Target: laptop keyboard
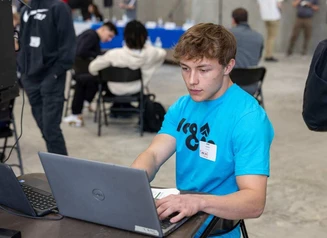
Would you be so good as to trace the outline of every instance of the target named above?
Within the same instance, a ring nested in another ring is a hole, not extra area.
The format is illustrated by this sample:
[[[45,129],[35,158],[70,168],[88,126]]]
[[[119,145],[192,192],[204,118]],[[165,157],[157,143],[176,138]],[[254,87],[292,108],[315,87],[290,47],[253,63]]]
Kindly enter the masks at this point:
[[[44,215],[52,210],[57,208],[56,202],[55,201],[51,193],[48,193],[44,191],[34,188],[24,184],[21,184],[21,185],[26,196],[30,202],[32,206],[36,211],[38,215]]]
[[[170,222],[170,218],[166,218],[166,219],[160,221],[160,224],[162,229],[166,229],[172,225],[175,224]]]
[[[170,219],[175,216],[178,215],[178,212],[175,212],[173,213],[167,217],[165,219],[160,221],[160,224],[162,229],[166,229],[175,224],[177,223],[174,223],[170,222]]]

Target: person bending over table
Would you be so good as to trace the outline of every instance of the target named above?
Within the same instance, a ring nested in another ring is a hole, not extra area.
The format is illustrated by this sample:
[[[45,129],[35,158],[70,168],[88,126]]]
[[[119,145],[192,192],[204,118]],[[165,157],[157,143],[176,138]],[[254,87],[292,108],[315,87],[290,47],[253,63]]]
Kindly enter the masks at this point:
[[[108,42],[112,40],[118,33],[117,29],[114,24],[110,22],[106,22],[99,28],[97,30],[89,29],[85,31],[78,36],[77,41],[76,57],[86,60],[90,60],[101,54],[100,42]],[[76,76],[76,81],[73,99],[72,104],[72,115],[66,117],[62,120],[64,122],[77,127],[81,127],[84,123],[82,115],[83,106],[85,101],[91,103],[98,89],[98,84],[94,77],[90,73],[90,77],[86,78],[80,79]]]
[[[181,67],[182,76],[189,94],[179,98],[168,110],[161,129],[146,150],[138,156],[131,166],[135,168],[146,170],[151,182],[162,165],[176,152],[176,185],[178,189],[206,193],[205,195],[194,194],[172,195],[156,201],[157,211],[161,220],[175,212],[179,212],[169,221],[176,222],[187,216],[191,216],[201,211],[221,218],[235,220],[249,218],[257,218],[263,213],[266,199],[267,179],[269,172],[270,148],[274,134],[273,128],[264,110],[253,97],[232,83],[229,74],[235,65],[236,43],[235,36],[222,26],[210,23],[202,23],[194,26],[185,32],[176,46],[174,55]],[[218,237],[240,237],[240,231],[238,227],[228,233]],[[197,233],[196,237],[200,236],[210,221],[210,217]]]
[[[89,68],[89,72],[93,75],[98,75],[99,71],[110,66],[134,69],[141,69],[144,87],[147,87],[154,73],[163,63],[166,55],[166,51],[160,48],[153,47],[152,45],[146,44],[146,42],[148,35],[146,28],[142,23],[136,20],[133,20],[127,24],[124,30],[124,37],[125,45],[121,48],[116,48],[108,51],[103,55],[99,56],[90,63]],[[112,95],[132,95],[140,92],[141,86],[140,81],[136,81],[132,82],[127,82],[123,83],[113,82],[108,82],[109,91],[107,93]],[[114,105],[114,107],[127,107],[132,105]],[[111,113],[112,117],[117,115]]]

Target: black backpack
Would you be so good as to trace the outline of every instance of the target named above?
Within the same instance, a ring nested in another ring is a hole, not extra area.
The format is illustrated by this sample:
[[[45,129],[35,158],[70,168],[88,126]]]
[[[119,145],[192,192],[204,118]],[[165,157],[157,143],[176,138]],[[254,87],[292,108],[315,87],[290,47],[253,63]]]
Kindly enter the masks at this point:
[[[148,95],[144,95],[144,115],[143,113],[144,123],[143,130],[149,132],[157,132],[161,129],[162,123],[163,122],[166,111],[164,107],[159,102],[155,102],[155,95],[153,94],[146,94]]]
[[[311,62],[310,68],[305,87],[303,102],[303,110],[302,114],[305,122],[309,129],[315,131],[327,131],[327,39],[320,42],[316,49]]]

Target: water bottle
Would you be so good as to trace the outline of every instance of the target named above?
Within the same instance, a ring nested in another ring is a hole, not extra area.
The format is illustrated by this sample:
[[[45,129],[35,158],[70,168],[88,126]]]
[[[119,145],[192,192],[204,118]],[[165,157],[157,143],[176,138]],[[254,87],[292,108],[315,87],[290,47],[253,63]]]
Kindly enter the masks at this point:
[[[162,48],[162,42],[160,38],[161,37],[156,37],[156,39],[154,45],[155,47]]]
[[[152,45],[152,42],[150,36],[148,36],[146,42],[147,43],[145,44]]]
[[[157,23],[159,27],[162,27],[163,25],[163,19],[162,18],[158,18],[158,22]]]

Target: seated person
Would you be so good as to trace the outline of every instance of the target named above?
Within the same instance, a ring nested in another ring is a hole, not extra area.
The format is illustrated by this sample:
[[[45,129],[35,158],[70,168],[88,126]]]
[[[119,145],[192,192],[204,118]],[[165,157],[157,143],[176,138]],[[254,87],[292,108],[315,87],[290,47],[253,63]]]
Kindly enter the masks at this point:
[[[272,126],[264,110],[255,99],[231,81],[229,74],[235,65],[236,41],[233,35],[222,26],[211,23],[201,23],[190,28],[183,34],[175,48],[174,55],[181,67],[182,76],[189,94],[181,97],[171,106],[167,112],[161,129],[155,137],[149,147],[133,162],[131,167],[146,170],[151,182],[162,165],[176,152],[176,185],[179,190],[202,192],[207,194],[192,194],[172,195],[156,201],[157,211],[160,219],[164,219],[174,213],[178,213],[169,220],[173,222],[177,222],[185,217],[191,216],[200,211],[222,218],[233,220],[259,217],[264,210],[266,198],[267,180],[269,173],[270,148],[274,133]],[[218,237],[240,237],[239,226],[230,232]],[[197,233],[195,237],[199,237],[210,221],[210,217]]]
[[[233,27],[229,30],[234,34],[237,44],[237,48],[235,68],[247,68],[256,67],[259,63],[261,57],[264,44],[264,40],[263,36],[259,33],[251,29],[248,23],[248,13],[246,9],[242,8],[236,8],[232,13],[232,23]],[[255,93],[258,87],[258,83],[241,87],[243,89],[252,95]]]
[[[101,27],[96,30],[90,29],[85,31],[78,36],[77,40],[76,57],[87,60],[92,60],[97,56],[101,54],[100,42],[107,42],[112,40],[114,36],[118,34],[116,27],[110,22],[105,22]],[[91,74],[89,78],[84,78],[79,80],[78,76],[76,77],[76,81],[74,94],[72,104],[72,115],[69,116],[63,119],[63,122],[79,127],[83,125],[82,111],[84,103],[84,101],[91,103],[98,89],[98,83]]]
[[[98,8],[96,4],[92,3],[90,5],[89,3],[88,10],[88,11],[91,15],[91,18],[92,22],[94,17],[97,22],[101,22],[103,21],[103,17]]]
[[[148,35],[146,28],[142,23],[136,20],[133,20],[127,24],[124,30],[124,38],[125,44],[122,48],[118,48],[108,51],[103,55],[99,56],[90,63],[89,68],[89,72],[93,75],[98,75],[99,71],[110,66],[119,67],[127,67],[133,69],[141,69],[144,87],[147,87],[154,73],[163,63],[166,55],[166,51],[160,48],[156,48],[151,45],[146,44],[146,42]],[[127,82],[123,83],[113,82],[108,82],[108,87],[112,95],[129,95],[139,93],[141,88],[141,85],[139,81]]]

